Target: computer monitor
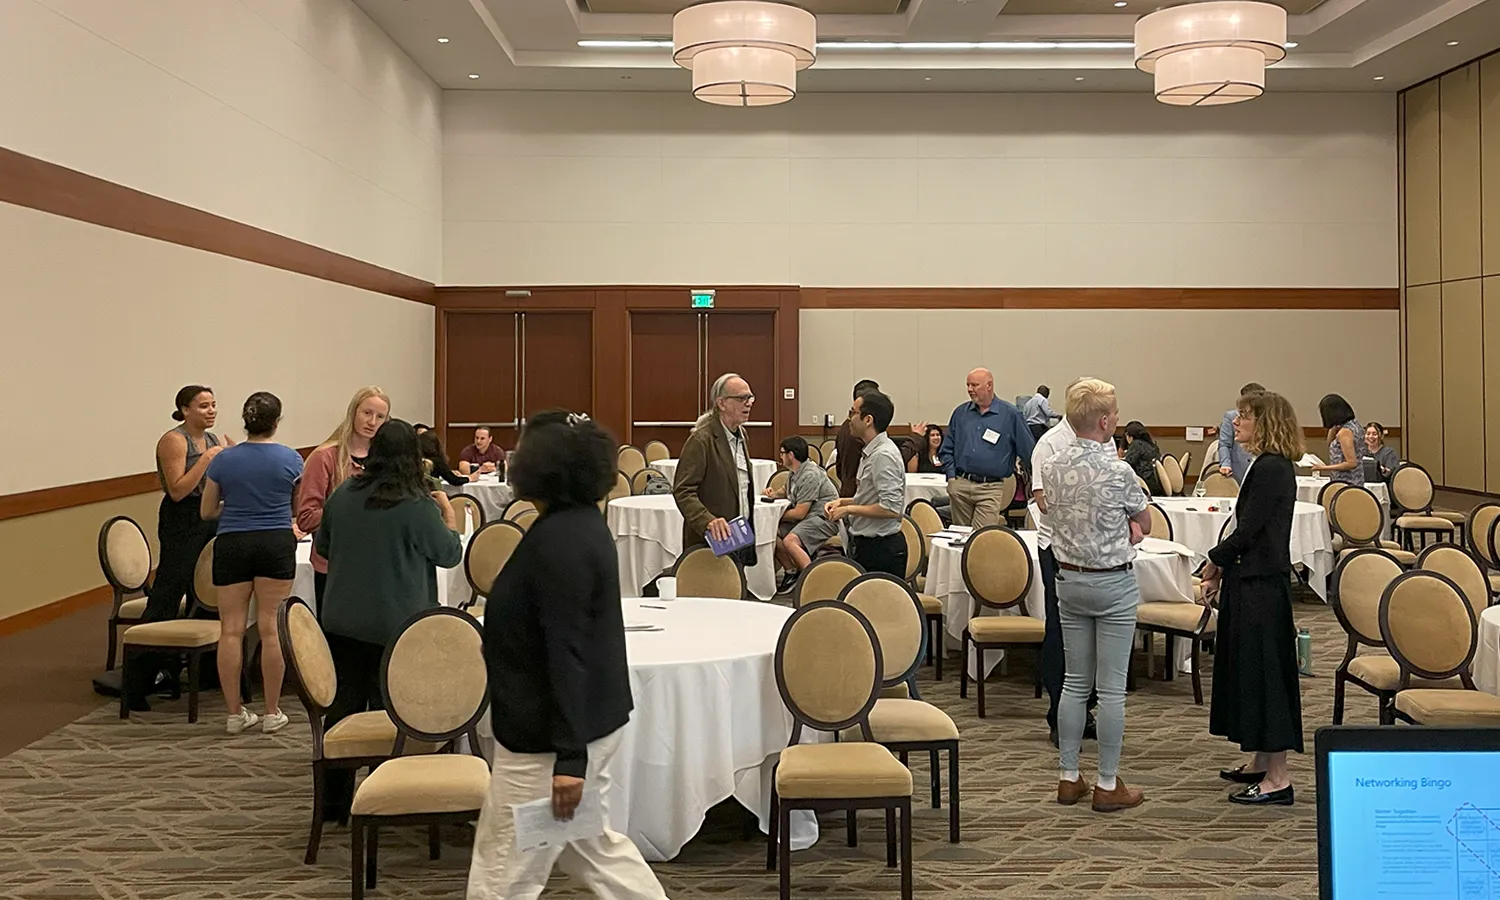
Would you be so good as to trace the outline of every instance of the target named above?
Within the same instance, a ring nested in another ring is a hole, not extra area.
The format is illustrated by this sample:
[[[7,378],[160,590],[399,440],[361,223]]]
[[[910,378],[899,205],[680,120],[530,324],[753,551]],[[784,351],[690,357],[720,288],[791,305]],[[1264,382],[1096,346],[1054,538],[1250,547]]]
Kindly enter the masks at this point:
[[[1342,900],[1481,898],[1500,898],[1500,729],[1344,726],[1320,728],[1315,735],[1320,898]]]

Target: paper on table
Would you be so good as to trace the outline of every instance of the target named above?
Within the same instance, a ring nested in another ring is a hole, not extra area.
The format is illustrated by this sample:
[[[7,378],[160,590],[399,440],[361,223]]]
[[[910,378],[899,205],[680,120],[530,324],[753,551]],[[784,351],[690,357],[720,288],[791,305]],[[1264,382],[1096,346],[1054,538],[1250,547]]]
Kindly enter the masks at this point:
[[[599,788],[586,788],[571,820],[565,821],[553,817],[551,797],[512,806],[516,845],[521,852],[529,852],[550,847],[559,847],[569,842],[601,836],[605,832]]]
[[[1176,542],[1146,536],[1137,547],[1140,551],[1159,554],[1175,554],[1191,558],[1195,555],[1192,550]]]
[[[1297,462],[1298,466],[1306,467],[1324,465],[1324,462],[1317,456],[1311,453],[1305,453],[1303,457]]]

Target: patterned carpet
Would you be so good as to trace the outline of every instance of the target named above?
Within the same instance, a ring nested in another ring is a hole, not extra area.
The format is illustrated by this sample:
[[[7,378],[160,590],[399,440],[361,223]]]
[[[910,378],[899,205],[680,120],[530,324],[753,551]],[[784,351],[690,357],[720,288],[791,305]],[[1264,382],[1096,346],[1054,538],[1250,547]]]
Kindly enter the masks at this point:
[[[1294,808],[1244,809],[1228,804],[1216,769],[1238,762],[1233,748],[1207,734],[1207,706],[1195,708],[1185,676],[1171,683],[1141,680],[1128,701],[1124,777],[1149,793],[1145,806],[1112,816],[1054,804],[1057,753],[1047,744],[1043,701],[1032,699],[1030,661],[1018,658],[1008,675],[991,680],[989,719],[975,717],[973,699],[959,700],[954,677],[934,685],[925,669],[924,695],[951,713],[964,733],[962,845],[946,844],[946,810],[921,809],[915,824],[915,885],[918,896],[951,898],[1308,898],[1316,895],[1315,810],[1310,753],[1292,762],[1299,803]],[[185,723],[185,703],[158,702],[155,711],[124,724],[109,705],[0,761],[0,897],[31,900],[303,899],[348,897],[348,833],[334,826],[325,831],[322,856],[315,866],[301,865],[310,799],[307,721],[292,699],[293,724],[278,735],[227,739],[218,727],[224,711],[214,695],[194,727]],[[713,810],[703,830],[675,861],[656,867],[671,897],[774,897],[775,875],[764,871],[763,843],[742,840],[743,813],[731,804]],[[844,847],[838,819],[828,820],[822,842],[794,858],[793,891],[800,896],[867,898],[898,896],[897,875],[884,867],[880,817],[871,814],[856,850]],[[405,828],[383,835],[379,884],[371,898],[453,898],[462,896],[470,831],[447,830],[443,860],[427,861],[424,835]],[[1317,677],[1302,681],[1308,751],[1313,729],[1331,718],[1331,675],[1344,643],[1333,614],[1319,602],[1298,602],[1296,618],[1314,634]],[[1352,691],[1349,721],[1374,723],[1374,702]],[[577,886],[558,875],[557,896],[582,896]],[[919,799],[925,791],[926,761],[915,759]],[[1085,745],[1085,773],[1093,766],[1091,742]]]

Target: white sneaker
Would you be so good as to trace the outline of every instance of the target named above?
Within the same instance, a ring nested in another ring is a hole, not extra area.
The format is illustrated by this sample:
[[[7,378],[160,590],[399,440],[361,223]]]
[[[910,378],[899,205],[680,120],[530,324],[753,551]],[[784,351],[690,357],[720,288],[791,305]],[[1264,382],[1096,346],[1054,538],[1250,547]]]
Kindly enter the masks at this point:
[[[237,735],[250,728],[259,721],[259,717],[243,707],[241,713],[237,715],[231,715],[227,716],[226,730],[229,735]]]
[[[278,711],[274,713],[268,713],[263,717],[261,722],[263,733],[270,734],[280,730],[287,725],[289,720],[285,713]]]

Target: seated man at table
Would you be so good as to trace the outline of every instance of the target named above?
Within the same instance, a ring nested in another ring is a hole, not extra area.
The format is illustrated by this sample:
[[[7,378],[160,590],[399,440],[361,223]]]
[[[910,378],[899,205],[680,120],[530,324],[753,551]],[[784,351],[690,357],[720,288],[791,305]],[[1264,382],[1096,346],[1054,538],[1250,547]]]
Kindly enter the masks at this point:
[[[801,436],[792,436],[782,440],[778,453],[779,462],[791,472],[784,493],[768,487],[764,495],[772,498],[785,497],[790,503],[781,518],[778,529],[779,539],[775,547],[776,559],[785,571],[777,593],[787,592],[794,585],[800,571],[811,564],[811,555],[816,553],[828,539],[837,534],[837,526],[827,520],[824,507],[839,496],[837,489],[824,470],[815,464],[808,465],[808,445]]]
[[[503,477],[505,465],[505,451],[493,441],[491,430],[487,427],[481,426],[475,430],[473,443],[465,447],[460,453],[459,473],[466,476],[473,474],[497,474]]]

